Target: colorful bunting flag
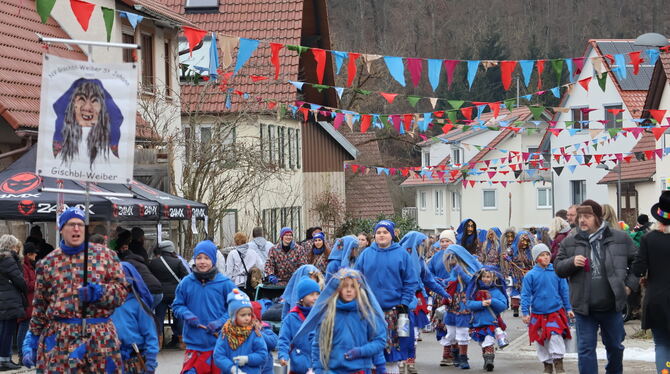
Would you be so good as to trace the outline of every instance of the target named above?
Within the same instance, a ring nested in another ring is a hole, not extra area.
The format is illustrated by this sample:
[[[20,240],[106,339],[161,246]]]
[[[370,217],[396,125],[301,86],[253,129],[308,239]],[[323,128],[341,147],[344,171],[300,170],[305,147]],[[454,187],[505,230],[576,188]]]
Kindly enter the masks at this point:
[[[194,28],[187,26],[182,26],[182,29],[187,40],[189,45],[189,51],[191,57],[192,55],[192,51],[202,40],[206,35],[207,31]]]
[[[589,88],[589,84],[592,78],[593,77],[589,77],[582,79],[577,82],[588,92]]]
[[[467,74],[467,78],[469,89],[471,89],[473,83],[475,78],[480,61],[478,60],[469,60],[471,61],[467,61],[467,66],[468,70]]]
[[[252,55],[254,51],[255,51],[259,44],[258,40],[244,38],[240,38],[239,43],[239,49],[236,64],[233,73],[234,76],[240,70]]]
[[[545,60],[536,60],[536,66],[538,77],[538,90],[541,90],[542,88],[542,77],[544,70],[545,64]]]
[[[351,86],[356,75],[357,69],[356,61],[361,55],[358,53],[349,53],[349,58],[347,68],[347,87],[351,87]]]
[[[215,81],[218,77],[219,59],[219,55],[217,45],[216,34],[212,32],[209,54],[209,78]]]
[[[317,80],[319,84],[322,84],[325,70],[326,60],[326,51],[322,49],[316,48],[311,49],[316,64],[316,68]]]
[[[107,42],[110,42],[111,38],[111,33],[113,26],[115,15],[115,10],[110,8],[102,7],[101,5],[101,9],[105,26],[106,32],[106,38]]]
[[[401,57],[393,56],[384,56],[383,58],[391,76],[402,86],[404,87],[406,86],[404,74],[404,65]]]
[[[436,91],[440,81],[440,77],[442,62],[442,60],[436,59],[427,59],[428,71],[428,76],[431,87],[433,91]]]
[[[274,67],[274,73],[275,71],[274,79],[277,80],[279,76],[280,70],[280,61],[279,54],[280,50],[284,47],[284,45],[279,43],[270,43],[271,53],[271,55],[270,60]]]
[[[512,78],[512,74],[517,64],[517,61],[501,61],[500,64],[501,76],[503,87],[506,91],[510,88]]]
[[[87,31],[88,29],[90,19],[95,6],[95,4],[79,0],[70,0],[70,5],[76,19],[81,26],[84,31]]]
[[[407,67],[410,73],[410,77],[412,81],[413,86],[416,88],[420,82],[422,73],[423,65],[423,59],[419,58],[407,58]]]
[[[133,13],[123,11],[119,11],[119,16],[127,19],[133,29],[134,31],[136,27],[143,19],[143,16]]]
[[[452,84],[455,68],[456,68],[460,61],[456,60],[445,60],[444,62],[445,70],[447,74],[447,78],[448,88],[449,90]]]
[[[337,51],[331,51],[331,55],[334,56],[336,67],[336,74],[340,75],[339,74],[344,61],[348,56],[347,52]]]

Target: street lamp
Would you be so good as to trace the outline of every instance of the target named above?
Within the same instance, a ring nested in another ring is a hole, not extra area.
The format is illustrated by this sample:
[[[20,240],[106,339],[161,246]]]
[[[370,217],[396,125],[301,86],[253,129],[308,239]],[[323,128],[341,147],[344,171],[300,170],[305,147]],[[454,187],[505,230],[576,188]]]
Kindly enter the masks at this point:
[[[621,213],[621,164],[617,163],[616,169],[617,169],[618,178],[617,183],[617,193],[616,191],[617,199],[617,216],[618,220],[622,220]],[[614,168],[610,168],[608,165],[604,164],[600,164],[596,166],[596,168],[605,170],[607,171],[614,170]]]

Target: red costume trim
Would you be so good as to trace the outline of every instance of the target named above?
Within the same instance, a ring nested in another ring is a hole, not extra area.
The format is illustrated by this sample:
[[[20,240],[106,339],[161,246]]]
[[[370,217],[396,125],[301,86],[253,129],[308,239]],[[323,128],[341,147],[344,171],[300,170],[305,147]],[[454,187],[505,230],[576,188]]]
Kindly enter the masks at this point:
[[[565,339],[571,339],[570,329],[569,327],[567,315],[564,309],[561,309],[556,312],[548,314],[539,314],[531,313],[531,321],[529,325],[529,336],[530,342],[537,342],[543,346],[545,342],[550,339],[552,334],[561,336]]]

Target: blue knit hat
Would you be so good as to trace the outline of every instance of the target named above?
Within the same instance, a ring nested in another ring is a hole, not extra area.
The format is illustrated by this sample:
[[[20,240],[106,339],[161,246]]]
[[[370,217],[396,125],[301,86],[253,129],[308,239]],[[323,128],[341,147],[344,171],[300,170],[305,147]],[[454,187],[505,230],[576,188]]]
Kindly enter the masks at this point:
[[[234,323],[236,314],[240,309],[247,307],[253,310],[251,302],[249,298],[245,293],[235,287],[227,296],[227,300],[228,312],[229,317]]]
[[[193,260],[200,254],[204,254],[208,256],[212,262],[212,265],[215,266],[216,264],[217,258],[216,254],[217,250],[218,250],[216,246],[211,240],[205,240],[200,242],[195,246],[194,251]]]
[[[58,219],[58,223],[59,231],[62,230],[63,226],[70,220],[76,218],[80,219],[85,222],[85,214],[83,210],[76,207],[72,207],[67,209],[59,215]]]
[[[375,234],[378,229],[378,228],[383,227],[387,229],[391,234],[393,240],[396,240],[395,227],[395,223],[389,220],[380,220],[374,227],[373,233],[374,232]]]
[[[297,299],[300,300],[306,296],[314,292],[320,293],[321,291],[320,287],[318,283],[312,279],[308,277],[303,277],[298,284],[297,291]]]
[[[279,240],[281,241],[284,235],[288,233],[293,233],[293,230],[289,227],[284,227],[280,229]]]
[[[324,241],[325,241],[325,234],[322,232],[318,232],[320,233],[313,234],[312,239],[320,239]]]

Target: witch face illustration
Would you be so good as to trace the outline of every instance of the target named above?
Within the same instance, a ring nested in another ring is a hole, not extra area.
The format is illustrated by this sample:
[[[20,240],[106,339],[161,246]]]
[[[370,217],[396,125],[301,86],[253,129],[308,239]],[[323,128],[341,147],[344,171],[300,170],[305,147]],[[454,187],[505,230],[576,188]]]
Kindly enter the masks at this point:
[[[120,127],[123,121],[123,116],[111,96],[105,89],[99,80],[80,78],[74,82],[66,92],[54,103],[53,107],[57,116],[53,141],[53,151],[54,157],[60,157],[63,163],[69,164],[79,156],[79,147],[82,140],[83,132],[82,127],[92,128],[86,138],[87,153],[91,167],[98,156],[108,159],[110,150],[118,159],[118,145],[120,137]]]

